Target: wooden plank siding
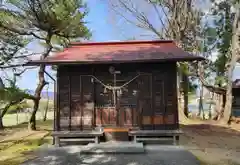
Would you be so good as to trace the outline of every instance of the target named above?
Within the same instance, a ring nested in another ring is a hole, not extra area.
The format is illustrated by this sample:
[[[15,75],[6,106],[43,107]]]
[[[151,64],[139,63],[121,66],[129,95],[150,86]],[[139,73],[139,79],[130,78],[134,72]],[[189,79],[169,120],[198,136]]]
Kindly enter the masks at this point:
[[[59,66],[57,76],[58,97],[57,98],[57,126],[58,130],[81,130],[92,129],[97,126],[109,127],[114,126],[130,128],[133,127],[139,127],[146,130],[161,129],[173,129],[178,128],[177,97],[176,84],[176,63],[174,62],[168,63],[154,63],[124,64],[78,65]],[[126,83],[141,72],[144,73],[125,86],[118,94],[116,107],[113,106],[113,96],[111,91],[106,89],[100,83],[89,75],[93,75],[105,84],[113,85],[113,75],[110,74],[108,70],[110,66],[113,66],[122,73],[117,75],[117,85],[121,86]]]

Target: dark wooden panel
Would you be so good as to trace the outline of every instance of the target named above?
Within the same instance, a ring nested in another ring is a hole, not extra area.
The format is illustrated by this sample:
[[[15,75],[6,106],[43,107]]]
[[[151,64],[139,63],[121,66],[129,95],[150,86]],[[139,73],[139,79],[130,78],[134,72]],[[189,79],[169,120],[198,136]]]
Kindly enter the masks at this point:
[[[109,125],[116,125],[117,123],[117,112],[115,107],[111,108],[109,108],[109,113],[108,111],[109,115]]]
[[[164,123],[164,116],[162,115],[157,115],[159,116],[154,116],[153,119],[153,123],[156,125],[163,125]]]
[[[102,125],[109,125],[109,109],[107,108],[103,108],[101,109],[102,113]]]
[[[153,115],[152,102],[152,77],[151,73],[148,73],[148,75],[144,75],[140,76],[138,83],[139,96],[138,99],[138,105],[137,107],[139,112],[139,116],[141,116],[137,119],[141,122],[139,123],[142,129],[152,129],[152,118],[151,116]]]
[[[95,105],[94,104],[94,87],[92,77],[88,76],[81,76],[81,86],[82,94],[81,92],[82,100],[82,123],[83,129],[88,129],[93,127],[94,108]]]
[[[166,88],[165,93],[165,97],[166,109],[166,113],[170,114],[175,113],[176,113],[176,108],[175,110],[177,102],[176,101],[177,97],[176,99],[176,78],[175,74],[176,75],[173,69],[169,71],[172,76],[166,76],[165,79],[166,82],[172,82],[170,83],[165,83],[164,86],[165,90]]]
[[[60,118],[60,130],[69,130],[70,116],[70,108],[69,95],[70,97],[69,89],[70,85],[69,87],[70,78],[68,74],[67,76],[67,73],[63,72],[59,74],[59,83],[58,81],[59,89],[59,100]]]
[[[171,83],[165,83],[164,85],[166,90],[165,91],[165,102],[166,106],[165,123],[165,129],[176,129],[179,127],[178,122],[178,112],[177,99],[176,76],[176,65],[175,67],[173,66],[170,70],[169,68],[169,73],[173,76],[166,76],[165,81],[168,82],[173,82]]]
[[[117,120],[119,121],[117,122],[112,122],[112,125],[120,126],[129,127],[136,126],[138,125],[138,121],[136,108],[132,107],[130,107],[124,106],[126,107],[121,107],[115,110],[114,115],[115,113],[116,117],[114,117],[114,121]]]
[[[133,123],[132,119],[133,119],[132,109],[130,108],[125,108],[125,116],[124,125],[132,125]]]
[[[152,87],[151,80],[151,73],[148,74],[150,75],[141,75],[138,79],[138,83],[139,97],[140,101],[141,99],[150,98],[151,96],[151,85]]]
[[[101,108],[95,107],[95,111],[96,115],[95,114],[96,118],[96,126],[101,126],[102,124],[102,115]]]
[[[119,125],[137,125],[142,124],[142,128],[147,129],[160,129],[160,125],[166,125],[166,128],[170,127],[177,126],[177,107],[176,84],[176,62],[173,63],[162,63],[132,64],[96,65],[89,65],[61,66],[59,82],[60,96],[58,100],[62,128],[65,126],[67,130],[70,122],[72,129],[78,129],[78,125],[83,124],[84,127],[90,127],[94,126],[93,124],[99,125],[103,124],[104,125],[114,124],[118,118]],[[100,79],[105,84],[113,85],[113,76],[108,72],[109,66],[113,66],[122,73],[117,75],[117,85],[121,85],[123,84],[135,76],[140,72],[146,73],[127,85],[122,89],[121,94],[118,92],[117,111],[112,111],[110,112],[106,109],[99,110],[94,108],[97,104],[99,106],[111,107],[113,103],[113,95],[111,89],[104,93],[104,88],[102,84],[96,81],[92,81],[92,78],[88,76],[82,76],[83,81],[80,81],[80,75],[89,75],[94,74],[94,76]],[[173,122],[168,118],[164,117],[164,124],[160,124],[162,123],[161,115],[174,115]],[[71,75],[71,87],[69,90],[69,75]],[[151,117],[146,123],[143,117]],[[116,119],[116,113],[120,116]],[[69,96],[69,91],[71,91],[71,96]],[[71,104],[69,103],[69,99],[71,99]],[[94,116],[94,109],[96,112]],[[92,119],[96,116],[94,121]],[[124,119],[121,119],[122,115]],[[69,120],[70,117],[71,123]]]
[[[138,119],[139,121],[139,113],[137,107],[132,107],[132,119],[133,121],[132,122],[133,126],[138,126],[139,122]]]
[[[152,83],[154,84],[153,97],[153,103],[154,113],[155,115],[160,114],[164,114],[165,112],[165,93],[164,84],[164,80],[156,80]]]
[[[152,125],[152,116],[143,116],[142,119],[142,124],[145,125]]]
[[[167,114],[169,115],[165,115],[164,118],[165,124],[175,124],[175,118],[174,114]]]
[[[139,109],[141,113],[141,116],[152,116],[153,115],[152,112],[152,108],[151,104],[152,100],[150,99],[144,99],[146,100],[141,100],[140,103],[141,104],[140,107],[142,109]]]
[[[117,112],[115,107],[98,107],[94,108],[96,109],[96,125],[107,126],[116,126],[117,120]]]
[[[103,83],[104,84],[112,85],[112,81],[109,77],[109,75],[105,75],[104,73],[104,75],[100,74],[101,75],[95,75],[97,79],[101,81],[103,84],[102,84],[96,80],[94,80],[95,96],[95,100],[96,106],[101,106],[103,107],[112,106],[113,102],[113,96],[112,91],[104,87]]]
[[[122,88],[121,89],[117,91],[117,97],[118,103],[120,107],[125,106],[136,106],[137,104],[138,92],[138,81],[139,77],[136,77],[139,75],[135,72],[131,73],[130,72],[126,72],[119,75],[117,75],[116,80],[117,78],[117,83],[116,81],[117,86],[122,86]]]
[[[71,107],[71,130],[80,130],[81,128],[81,115],[82,117],[81,108],[81,88],[80,75],[73,75],[75,74],[71,75]]]

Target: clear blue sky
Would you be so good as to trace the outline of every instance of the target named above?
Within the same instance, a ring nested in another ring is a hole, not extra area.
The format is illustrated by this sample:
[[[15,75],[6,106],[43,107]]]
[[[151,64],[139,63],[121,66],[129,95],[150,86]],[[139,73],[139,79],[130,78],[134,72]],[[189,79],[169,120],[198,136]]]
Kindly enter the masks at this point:
[[[132,25],[126,23],[113,16],[113,15],[109,10],[108,6],[101,0],[88,0],[88,5],[90,9],[89,14],[86,19],[89,23],[87,25],[91,30],[93,34],[91,41],[98,41],[121,40],[125,40],[133,37],[137,37],[139,39],[152,39],[152,37],[147,36],[149,33],[145,31],[139,29]],[[31,90],[34,90],[37,84],[38,79],[37,78],[37,71],[36,69],[34,70],[30,70],[24,73],[22,77],[18,82],[19,87]],[[29,45],[30,49],[35,52],[41,52],[43,51],[41,47],[37,42],[34,42]],[[236,78],[240,78],[240,68],[237,68],[234,73],[234,79]],[[153,20],[158,18],[150,12],[149,12],[150,15],[153,23],[158,21]],[[49,90],[53,91],[53,85],[51,84]],[[50,80],[46,77],[47,81],[51,82],[51,80]],[[49,68],[48,71],[50,70]]]

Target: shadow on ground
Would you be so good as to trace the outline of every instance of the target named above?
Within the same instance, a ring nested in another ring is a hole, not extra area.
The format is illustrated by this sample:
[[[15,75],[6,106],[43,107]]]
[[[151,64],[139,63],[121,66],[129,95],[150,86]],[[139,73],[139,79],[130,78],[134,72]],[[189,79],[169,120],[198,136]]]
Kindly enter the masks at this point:
[[[197,165],[199,164],[196,158],[190,153],[179,147],[171,146],[162,146],[150,145],[146,147],[146,153],[136,154],[80,154],[81,148],[80,146],[69,146],[57,148],[52,147],[50,148],[41,149],[36,153],[37,158],[27,161],[21,165],[40,165],[44,164],[53,165],[108,165]]]

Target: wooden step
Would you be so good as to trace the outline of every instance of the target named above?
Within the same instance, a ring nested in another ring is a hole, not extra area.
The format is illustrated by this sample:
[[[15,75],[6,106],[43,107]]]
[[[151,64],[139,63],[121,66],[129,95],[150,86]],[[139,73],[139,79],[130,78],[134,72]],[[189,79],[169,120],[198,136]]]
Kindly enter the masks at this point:
[[[96,131],[90,130],[92,131],[54,131],[50,134],[53,136],[62,137],[91,137],[102,136],[103,134],[104,133],[100,131]]]
[[[173,140],[173,138],[136,138],[137,141],[162,141]]]
[[[95,140],[95,138],[73,138],[75,139],[69,138],[62,138],[61,141],[66,142],[79,142],[83,141],[90,142],[94,142]]]
[[[133,131],[129,131],[129,135],[132,136],[177,136],[182,134],[184,133],[180,130],[137,130],[135,131],[134,129]]]
[[[117,127],[113,127],[111,128],[104,128],[104,132],[128,132],[129,130],[129,128]]]

